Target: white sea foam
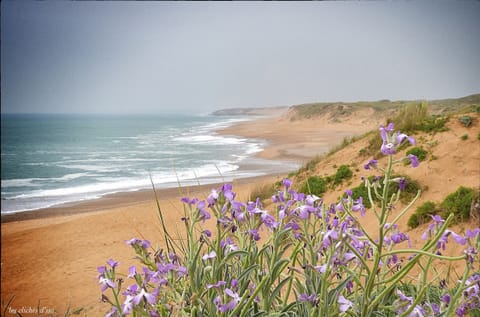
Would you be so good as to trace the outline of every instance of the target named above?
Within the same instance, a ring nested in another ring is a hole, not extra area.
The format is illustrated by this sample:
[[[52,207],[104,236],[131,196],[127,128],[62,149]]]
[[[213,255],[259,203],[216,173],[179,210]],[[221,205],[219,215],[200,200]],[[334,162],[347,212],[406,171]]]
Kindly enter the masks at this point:
[[[105,194],[151,188],[150,175],[158,188],[177,186],[177,179],[183,185],[218,182],[224,179],[259,175],[261,169],[249,171],[239,170],[239,166],[246,159],[261,151],[265,143],[264,141],[218,134],[214,131],[252,118],[234,118],[222,121],[203,124],[199,121],[195,121],[189,127],[185,124],[161,126],[140,130],[131,135],[97,136],[94,143],[86,143],[86,147],[70,145],[63,152],[54,147],[31,151],[30,156],[46,161],[33,161],[21,164],[30,170],[47,168],[53,171],[72,171],[62,176],[49,178],[30,178],[2,180],[2,213],[39,209],[65,203],[98,198]]]

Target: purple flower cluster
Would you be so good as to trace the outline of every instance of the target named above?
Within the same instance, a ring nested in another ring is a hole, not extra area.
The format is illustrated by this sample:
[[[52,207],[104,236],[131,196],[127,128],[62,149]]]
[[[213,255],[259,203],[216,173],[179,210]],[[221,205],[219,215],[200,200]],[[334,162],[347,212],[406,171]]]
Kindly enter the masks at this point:
[[[467,316],[468,312],[475,309],[480,310],[480,273],[476,272],[470,277],[466,281],[466,287],[462,295],[462,302],[456,310],[455,312],[457,316],[464,317],[462,316]]]
[[[407,139],[413,146],[415,143],[415,139],[403,133],[398,132],[394,132],[394,123],[388,123],[387,127],[381,126],[379,130],[382,140],[381,152],[385,155],[392,155],[396,153],[395,151],[398,146]]]
[[[136,252],[144,266],[138,271],[136,266],[129,267],[128,271],[127,280],[133,280],[134,284],[129,285],[121,294],[126,297],[120,307],[115,306],[110,299],[104,295],[103,299],[113,304],[113,308],[107,313],[107,316],[126,316],[134,313],[137,314],[153,316],[159,316],[157,309],[158,299],[163,287],[167,287],[169,284],[174,283],[187,276],[187,269],[178,263],[178,259],[177,255],[171,253],[167,255],[162,253],[156,253],[154,258],[146,251],[150,246],[150,241],[133,238],[125,242],[131,246]],[[106,266],[98,267],[99,277],[99,283],[102,284],[102,292],[109,288],[114,289],[117,287],[115,281],[115,268],[119,266],[119,263],[109,259]],[[113,293],[117,297],[120,290],[120,284],[125,281],[118,278],[118,291]]]

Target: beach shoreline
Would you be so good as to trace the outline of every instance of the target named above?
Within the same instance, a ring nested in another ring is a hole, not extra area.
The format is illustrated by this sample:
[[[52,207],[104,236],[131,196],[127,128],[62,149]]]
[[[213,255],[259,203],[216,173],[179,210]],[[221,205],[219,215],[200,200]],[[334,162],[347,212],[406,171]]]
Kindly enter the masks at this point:
[[[226,183],[233,183],[237,184],[261,182],[267,179],[278,178],[280,174],[266,174],[262,175],[240,178],[229,181],[221,182],[215,182],[202,184],[172,187],[144,189],[107,194],[98,198],[61,204],[51,207],[5,214],[1,215],[1,224],[6,223],[48,218],[69,216],[77,214],[100,212],[106,210],[129,206],[147,202],[155,199],[155,195],[162,197],[176,197],[182,195],[182,192],[186,194],[196,194],[208,192],[212,189],[217,188]]]
[[[111,257],[120,262],[122,271],[135,263],[132,251],[124,242],[133,237],[149,239],[156,245],[161,246],[163,238],[159,221],[157,205],[152,189],[114,194],[90,201],[78,202],[40,210],[3,216],[1,225],[2,253],[1,295],[5,302],[15,295],[12,307],[36,307],[39,301],[45,306],[54,308],[58,315],[63,315],[68,306],[72,309],[80,309],[91,316],[103,315],[108,306],[101,303],[101,293],[98,285],[96,268]],[[361,134],[372,126],[363,123],[341,122],[330,123],[317,120],[307,120],[292,122],[285,118],[282,114],[275,116],[244,122],[216,131],[216,133],[247,138],[259,138],[267,141],[265,149],[244,161],[239,171],[251,164],[263,165],[270,163],[271,167],[265,167],[265,175],[243,178],[233,177],[228,182],[233,184],[238,200],[245,201],[252,199],[251,192],[259,186],[280,181],[290,172],[296,170],[303,163],[341,143],[344,137]],[[182,192],[177,188],[157,189],[157,196],[164,218],[170,229],[182,235],[183,196],[205,199],[211,189],[220,187],[222,182],[182,187]],[[290,170],[287,164],[294,164]]]

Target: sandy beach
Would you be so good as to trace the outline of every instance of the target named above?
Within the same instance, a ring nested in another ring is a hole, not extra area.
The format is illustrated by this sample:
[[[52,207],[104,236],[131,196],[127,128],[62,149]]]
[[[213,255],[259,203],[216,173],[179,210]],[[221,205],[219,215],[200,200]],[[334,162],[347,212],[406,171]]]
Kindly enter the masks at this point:
[[[106,196],[100,199],[30,212],[10,215],[2,218],[2,233],[1,296],[4,304],[12,300],[9,305],[2,308],[8,316],[20,311],[26,312],[33,309],[58,314],[63,314],[66,310],[75,311],[80,309],[90,316],[99,316],[108,308],[100,302],[101,293],[97,283],[96,267],[111,258],[121,262],[122,267],[126,269],[132,262],[133,253],[124,242],[133,237],[140,237],[148,239],[155,243],[162,243],[155,199],[152,190],[147,190]],[[282,115],[275,116],[238,124],[218,132],[227,135],[261,138],[267,140],[269,145],[259,154],[257,158],[302,163],[314,156],[326,151],[344,138],[368,130],[367,126],[363,125],[363,130],[359,130],[357,125],[345,124],[336,124],[334,128],[323,122],[324,126],[319,128],[319,122],[314,120],[290,122]],[[157,190],[159,201],[171,230],[181,230],[181,215],[183,208],[180,202],[182,196],[206,197],[211,189],[218,185],[204,185],[193,187]],[[255,186],[279,180],[286,175],[272,174],[267,176],[234,180],[233,184],[239,198],[246,200]]]
[[[150,190],[105,196],[101,199],[9,216],[2,217],[1,232],[2,245],[1,282],[2,311],[6,311],[6,316],[15,316],[14,312],[39,309],[46,313],[40,316],[61,315],[67,310],[71,312],[81,310],[81,315],[98,316],[104,314],[108,307],[100,302],[101,295],[97,280],[96,268],[112,258],[120,262],[120,272],[126,272],[129,266],[135,264],[133,251],[124,242],[133,237],[148,239],[156,246],[163,245],[154,193]],[[270,117],[238,124],[218,132],[223,134],[266,139],[269,145],[263,151],[257,154],[257,158],[302,163],[319,154],[325,153],[344,139],[376,128],[384,118],[373,116],[372,109],[364,109],[351,116],[348,120],[334,120],[328,116],[291,122],[285,113]],[[466,130],[455,121],[451,126],[454,132],[453,136],[439,135],[440,144],[431,150],[439,158],[409,173],[418,173],[411,176],[433,175],[430,180],[425,181],[425,185],[430,188],[424,199],[439,199],[444,196],[446,190],[455,190],[459,185],[478,186],[478,160],[480,148],[473,137],[460,148],[457,140]],[[157,190],[158,198],[170,230],[182,232],[182,205],[179,199],[184,196],[205,198],[212,188],[217,188],[219,183],[199,186]],[[233,180],[234,190],[240,200],[249,200],[251,191],[258,185],[269,184],[282,179],[286,174],[279,173],[260,177]],[[355,147],[349,147],[326,159],[318,168],[317,175],[332,173],[336,163],[358,161],[358,151],[368,140],[363,140]],[[451,174],[430,173],[434,169],[439,170],[444,166],[452,166]],[[324,198],[329,201],[336,199],[338,193],[330,193]],[[452,147],[458,149],[454,155],[441,155],[449,152]],[[416,230],[411,233],[420,236],[420,230]],[[441,177],[447,177],[447,181],[442,184]],[[466,147],[470,150],[460,154]],[[455,165],[459,159],[464,163]],[[461,179],[455,175],[464,175]],[[474,132],[479,133],[478,126]],[[475,226],[471,223],[465,226]]]

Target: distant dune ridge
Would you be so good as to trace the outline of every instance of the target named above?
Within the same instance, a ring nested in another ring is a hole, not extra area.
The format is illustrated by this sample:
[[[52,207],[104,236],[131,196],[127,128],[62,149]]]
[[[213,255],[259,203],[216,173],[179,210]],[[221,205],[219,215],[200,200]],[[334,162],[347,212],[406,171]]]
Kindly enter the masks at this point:
[[[15,294],[11,307],[37,307],[39,300],[41,307],[55,308],[61,315],[69,305],[72,309],[81,308],[90,316],[99,316],[109,308],[99,302],[101,294],[96,279],[96,267],[111,257],[120,262],[123,270],[134,263],[133,254],[123,241],[141,235],[159,245],[163,244],[153,194],[146,192],[123,193],[122,199],[106,198],[93,203],[68,206],[50,212],[64,215],[48,218],[2,223],[2,253],[1,296],[6,302]],[[360,154],[369,146],[370,137],[369,132],[377,133],[379,124],[383,124],[408,102],[392,102],[383,100],[378,102],[340,103],[321,103],[287,107],[255,109],[234,109],[218,110],[215,114],[231,114],[265,116],[256,120],[240,123],[217,132],[222,134],[267,139],[269,145],[256,156],[264,158],[287,160],[305,163],[315,160],[309,173],[322,176],[333,174],[339,165],[347,164],[353,172],[352,180],[321,196],[328,202],[335,202],[346,188],[358,186],[361,177],[375,174],[364,170],[363,166],[372,156]],[[420,132],[415,135],[418,144],[428,151],[427,159],[414,169],[407,166],[399,166],[395,171],[418,181],[423,189],[422,196],[412,209],[427,200],[439,201],[462,185],[480,189],[480,108],[480,94],[457,99],[435,100],[428,102],[430,113],[450,115],[450,119],[446,125],[448,131],[435,133]],[[181,209],[180,198],[185,195],[205,198],[214,184],[198,188],[171,189],[158,192],[164,214],[173,231],[177,229],[182,233],[182,224],[179,214]],[[239,200],[247,200],[255,187],[280,180],[287,175],[274,174],[266,177],[234,181],[234,189]],[[407,231],[414,245],[420,242],[420,236],[426,225]],[[461,233],[480,224],[474,218],[470,222],[457,225],[454,230]],[[469,114],[473,121],[471,127],[465,127],[458,119],[459,115]],[[307,175],[292,170],[292,179],[300,183]],[[359,220],[370,230],[375,231],[369,224],[372,216],[367,213],[366,217]],[[399,223],[402,230],[406,230],[407,214]],[[451,244],[447,252],[456,253]],[[384,159],[380,156],[379,165],[385,164]],[[338,147],[345,141],[349,146]]]

